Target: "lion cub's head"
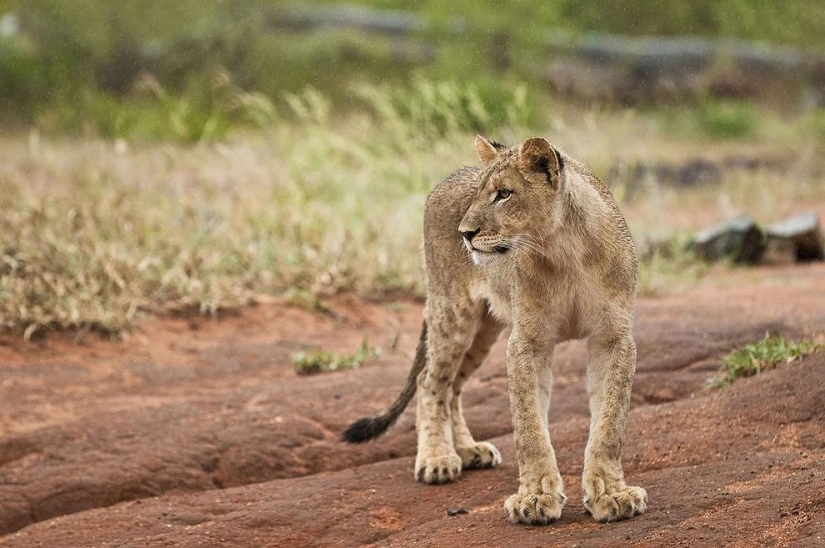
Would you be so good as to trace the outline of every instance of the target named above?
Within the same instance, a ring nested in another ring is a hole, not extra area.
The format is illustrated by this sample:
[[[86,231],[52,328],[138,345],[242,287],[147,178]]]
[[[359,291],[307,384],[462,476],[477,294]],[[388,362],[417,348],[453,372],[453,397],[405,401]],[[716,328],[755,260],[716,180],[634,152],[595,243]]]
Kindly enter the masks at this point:
[[[479,175],[477,194],[459,226],[466,246],[477,264],[485,263],[499,256],[506,256],[517,250],[536,251],[540,254],[546,243],[561,222],[562,210],[561,196],[565,178],[564,163],[561,156],[546,139],[538,137],[528,139],[518,147],[508,149],[477,135],[475,142],[475,149],[482,163],[482,170]]]

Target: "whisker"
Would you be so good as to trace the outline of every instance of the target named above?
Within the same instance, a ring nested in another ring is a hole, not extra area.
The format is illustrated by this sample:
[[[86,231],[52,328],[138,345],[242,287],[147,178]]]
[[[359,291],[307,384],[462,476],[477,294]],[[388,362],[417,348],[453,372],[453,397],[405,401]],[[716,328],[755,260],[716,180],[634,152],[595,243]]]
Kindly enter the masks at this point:
[[[525,248],[536,252],[540,252],[539,248],[533,242],[528,239],[518,235],[515,241],[517,245],[523,249]]]
[[[546,255],[546,238],[542,235],[540,239],[533,235],[527,234],[522,234],[521,237],[528,241],[541,250],[541,255]]]
[[[523,249],[529,250],[543,257],[546,257],[546,253],[544,249],[544,246],[539,243],[534,236],[527,234],[518,234],[514,236],[516,244]]]
[[[472,258],[470,250],[467,247],[464,243],[463,239],[460,239],[458,242],[459,247],[463,250],[462,256],[463,254],[466,258],[468,262],[473,263]]]

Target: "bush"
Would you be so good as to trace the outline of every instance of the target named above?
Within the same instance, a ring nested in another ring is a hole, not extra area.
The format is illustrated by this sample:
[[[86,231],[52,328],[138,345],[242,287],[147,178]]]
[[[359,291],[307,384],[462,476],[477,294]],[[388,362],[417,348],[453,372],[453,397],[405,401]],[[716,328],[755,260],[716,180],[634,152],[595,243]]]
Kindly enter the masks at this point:
[[[226,70],[216,70],[208,74],[192,78],[182,92],[175,93],[162,86],[158,80],[146,73],[138,83],[135,97],[122,98],[112,93],[84,90],[76,99],[56,101],[40,111],[36,119],[38,128],[47,133],[79,133],[111,139],[138,141],[151,139],[184,142],[210,142],[224,138],[233,127],[242,126],[265,127],[275,120],[275,108],[271,101],[261,94],[246,91],[236,86]]]
[[[724,138],[737,138],[751,135],[756,127],[758,114],[752,105],[738,101],[720,101],[704,100],[700,104],[696,113],[700,128],[710,136]]]

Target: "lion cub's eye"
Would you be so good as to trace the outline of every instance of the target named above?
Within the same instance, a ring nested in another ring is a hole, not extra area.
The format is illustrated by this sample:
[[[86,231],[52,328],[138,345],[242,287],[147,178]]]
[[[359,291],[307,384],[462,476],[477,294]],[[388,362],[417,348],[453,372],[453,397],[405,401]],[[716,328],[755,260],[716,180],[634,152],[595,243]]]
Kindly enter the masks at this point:
[[[494,201],[496,202],[500,201],[505,200],[511,196],[513,192],[511,190],[507,189],[499,189],[495,197]]]

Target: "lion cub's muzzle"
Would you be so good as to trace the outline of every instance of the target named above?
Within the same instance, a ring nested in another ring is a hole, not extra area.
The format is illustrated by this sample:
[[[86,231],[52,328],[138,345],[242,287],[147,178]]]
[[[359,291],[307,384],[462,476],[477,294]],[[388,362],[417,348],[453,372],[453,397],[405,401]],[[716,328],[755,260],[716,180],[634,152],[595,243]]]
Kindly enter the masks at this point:
[[[467,248],[470,252],[497,254],[504,254],[512,248],[506,243],[500,235],[489,233],[484,233],[479,229],[469,230],[460,231],[463,237],[464,243]]]

